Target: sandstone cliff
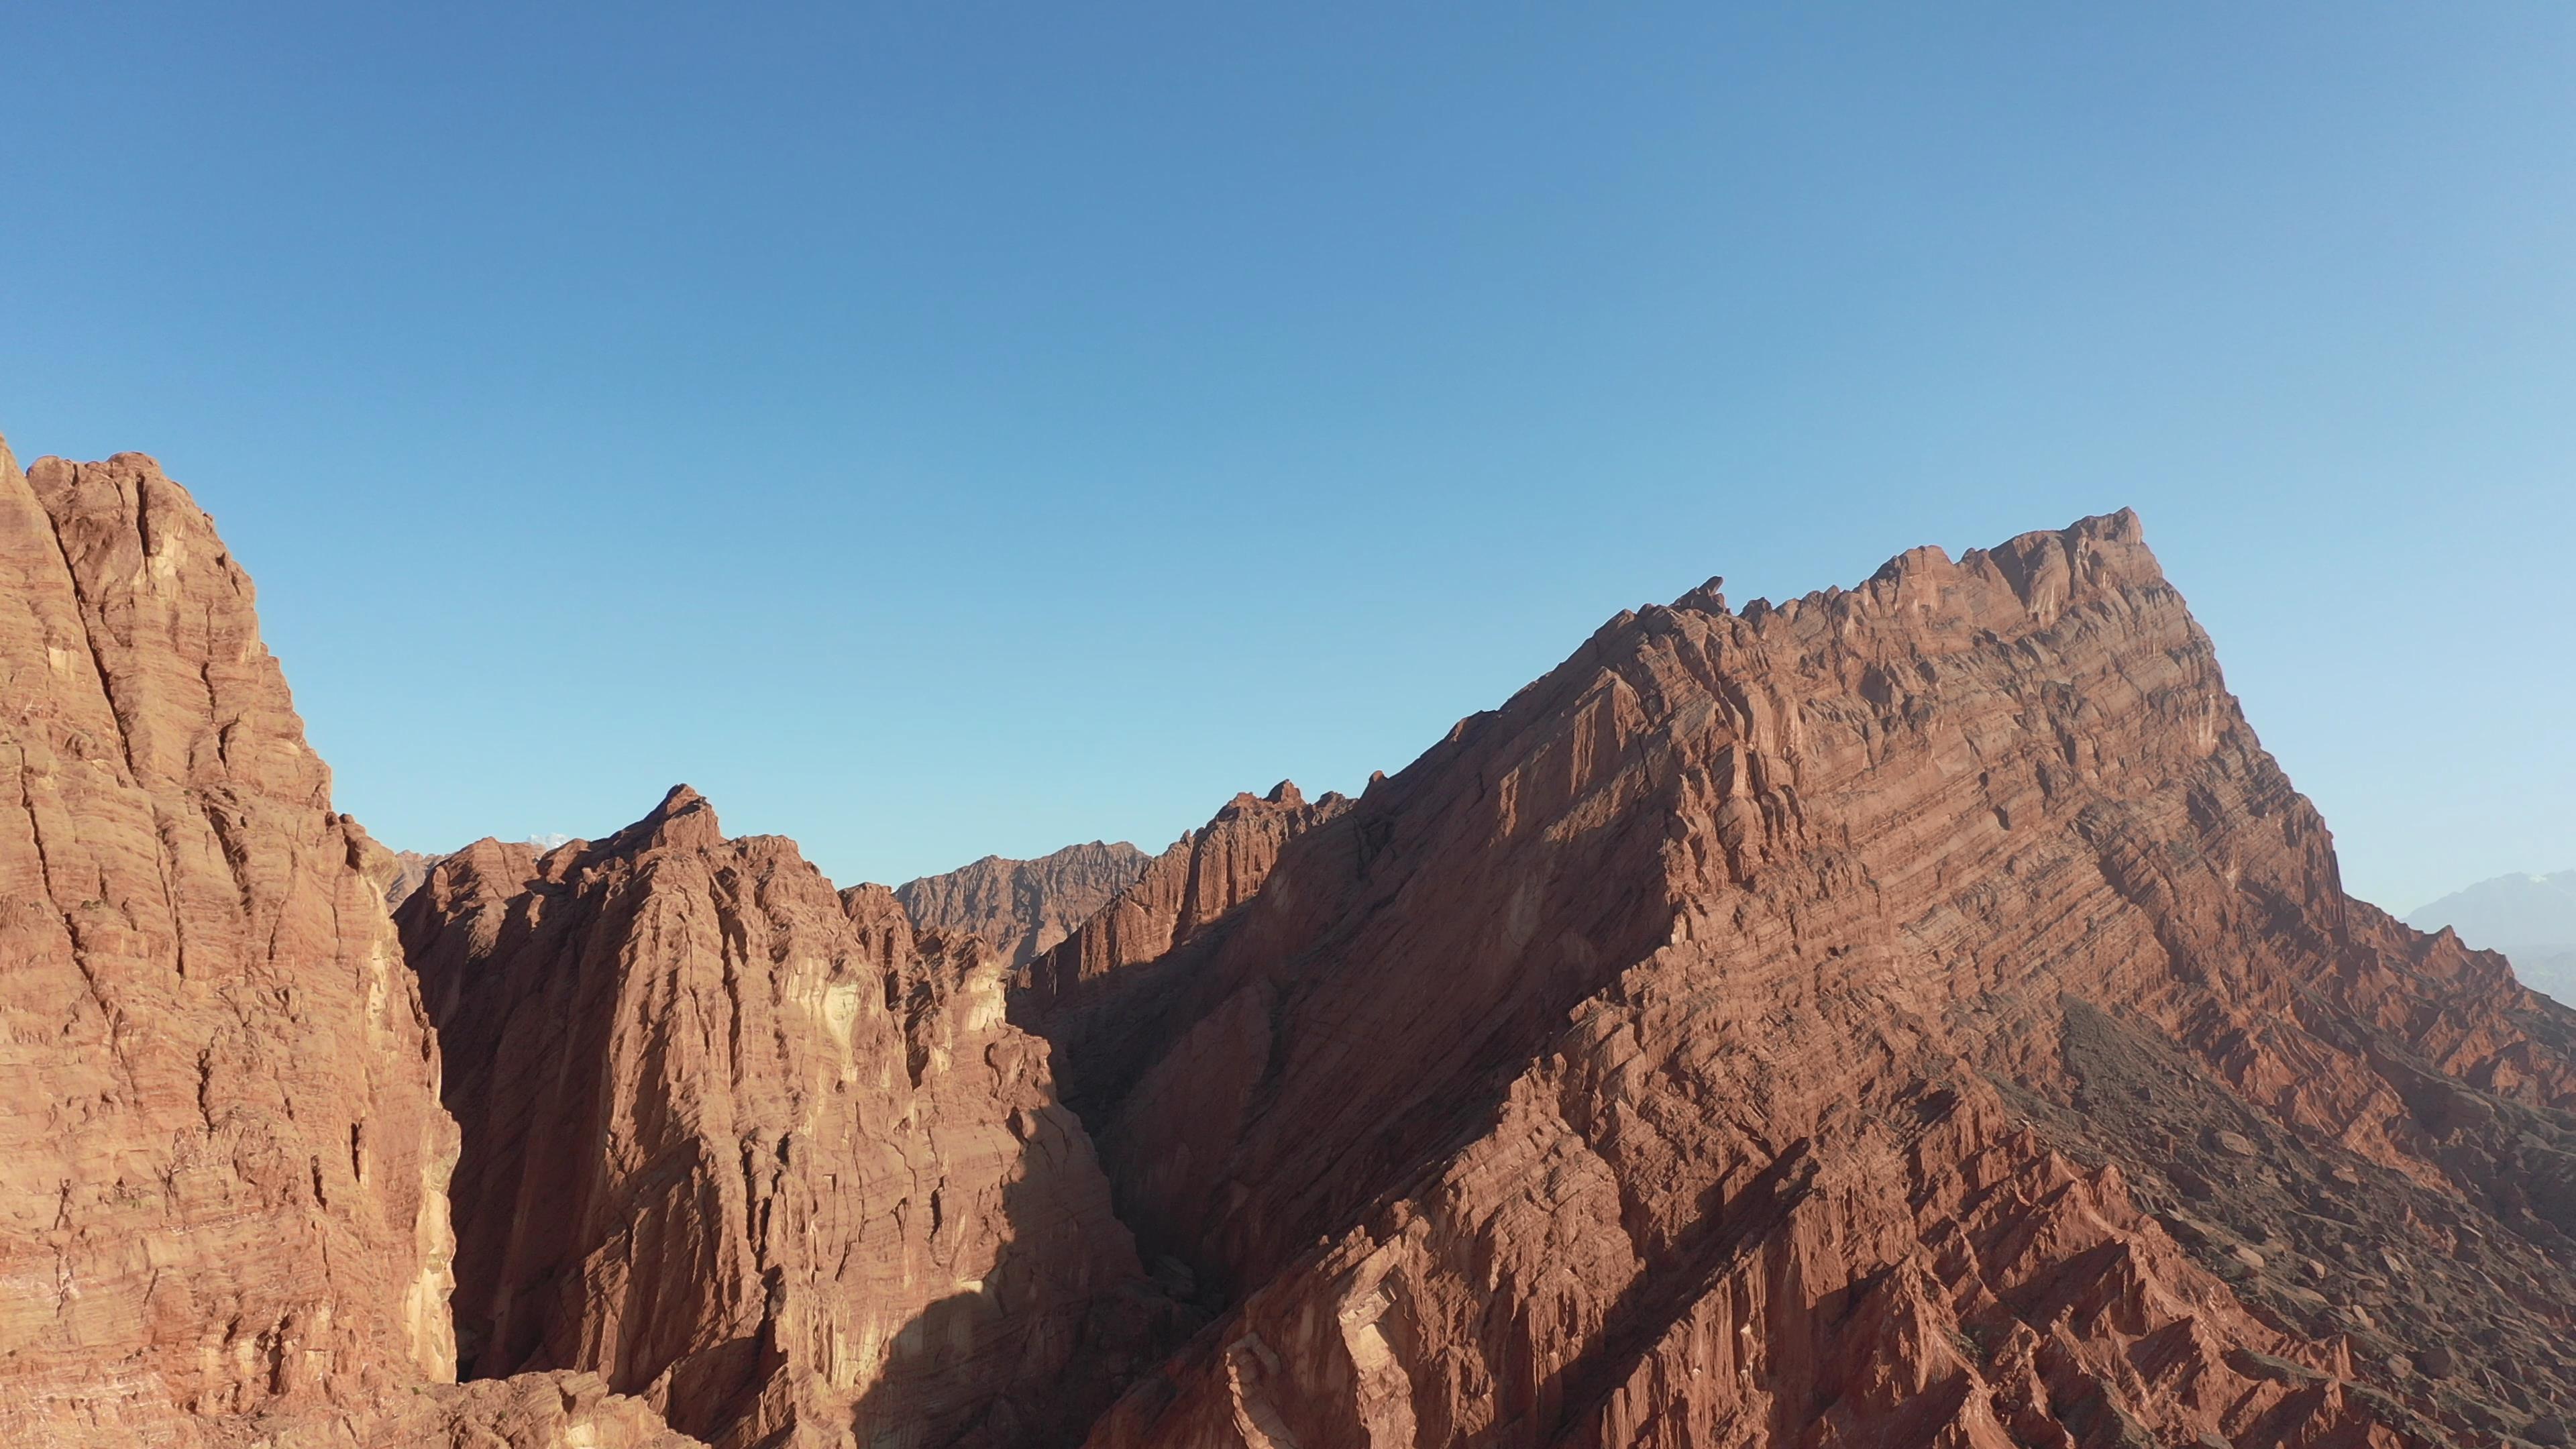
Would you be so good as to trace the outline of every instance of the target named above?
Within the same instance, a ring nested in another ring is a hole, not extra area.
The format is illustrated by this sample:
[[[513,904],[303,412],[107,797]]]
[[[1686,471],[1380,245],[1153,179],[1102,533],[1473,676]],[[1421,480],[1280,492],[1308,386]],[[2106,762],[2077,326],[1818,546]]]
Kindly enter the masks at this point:
[[[917,936],[891,891],[865,886],[840,894],[782,838],[725,839],[707,803],[681,787],[641,822],[603,841],[538,851],[486,840],[442,860],[399,917],[447,1056],[446,1098],[465,1135],[456,1186],[459,1342],[473,1376],[540,1368],[592,1370],[717,1446],[1060,1443],[1102,1406],[1163,1312],[1145,1282],[1078,1121],[1055,1101],[1044,1044],[1004,1022],[1005,970],[996,952],[973,937]]]
[[[407,850],[393,853],[394,870],[384,892],[384,902],[389,911],[396,908],[424,883],[430,870],[441,857]]]
[[[1105,979],[1129,966],[1161,959],[1203,936],[1261,889],[1286,842],[1342,812],[1351,802],[1333,792],[1310,804],[1293,782],[1281,781],[1264,797],[1241,792],[1205,826],[1187,834],[1142,868],[1135,879],[1052,949],[1026,963],[1019,972],[1014,997],[1014,1018],[1036,1023],[1090,998]]]
[[[446,1185],[458,1137],[437,1103],[438,1056],[381,900],[394,862],[331,803],[328,772],[307,746],[280,669],[260,641],[250,582],[187,493],[138,453],[87,465],[43,458],[24,473],[0,446],[0,689],[9,800],[0,820],[0,1271],[0,1443],[61,1445],[457,1443],[505,1422],[521,1449],[545,1449],[577,1426],[600,1446],[657,1443],[643,1407],[539,1380],[478,1391],[423,1390],[452,1373]]]
[[[988,856],[947,874],[917,878],[893,889],[917,928],[973,935],[996,947],[1014,971],[1053,946],[1139,878],[1150,859],[1131,844],[1092,842],[1068,847],[1030,861]]]
[[[1083,995],[1039,1012],[1143,1248],[1183,1259],[1235,1306],[1095,1428],[1095,1446],[1924,1444],[2377,1443],[2558,1436],[2575,1390],[2575,1018],[2515,986],[2501,959],[2413,933],[2341,894],[2328,833],[2246,727],[2202,635],[2124,513],[1963,557],[1910,552],[1859,588],[1731,612],[1714,586],[1608,624],[1564,665],[1278,850],[1260,886],[1218,932],[1086,959]]]
[[[921,890],[835,889],[780,838],[729,839],[687,789],[606,841],[475,846],[435,861],[389,924],[401,864],[339,814],[253,619],[250,584],[189,498],[141,456],[19,469],[0,449],[0,659],[17,824],[0,827],[0,1271],[0,1443],[646,1449],[812,1446],[1719,1446],[2565,1443],[2576,1367],[2576,1019],[2447,931],[2427,937],[2342,894],[2328,833],[2248,729],[2201,634],[2125,513],[1964,556],[1910,552],[1859,588],[1732,612],[1714,586],[1609,623],[1566,663],[1359,798],[1241,795],[1043,951],[1116,861],[1021,881],[993,861]],[[1011,949],[914,923],[937,916],[1003,935]]]

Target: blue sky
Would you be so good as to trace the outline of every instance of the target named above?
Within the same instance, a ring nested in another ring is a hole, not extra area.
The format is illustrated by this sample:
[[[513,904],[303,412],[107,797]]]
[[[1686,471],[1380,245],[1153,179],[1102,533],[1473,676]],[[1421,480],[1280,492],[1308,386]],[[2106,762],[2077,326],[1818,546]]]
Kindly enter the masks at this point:
[[[2335,5],[779,7],[11,6],[0,22],[10,81],[0,137],[0,424],[21,456],[152,451],[207,504],[261,584],[265,625],[348,809],[397,846],[615,828],[683,779],[714,797],[730,830],[792,833],[835,880],[906,876],[1101,835],[1157,848],[1241,787],[1352,788],[1553,664],[1610,614],[1725,573],[1737,600],[1855,581],[1910,544],[1963,548],[2129,504],[2208,628],[2260,733],[2335,826],[2352,887],[2402,909],[2485,875],[2576,866],[2569,569],[2576,495],[2576,8]]]

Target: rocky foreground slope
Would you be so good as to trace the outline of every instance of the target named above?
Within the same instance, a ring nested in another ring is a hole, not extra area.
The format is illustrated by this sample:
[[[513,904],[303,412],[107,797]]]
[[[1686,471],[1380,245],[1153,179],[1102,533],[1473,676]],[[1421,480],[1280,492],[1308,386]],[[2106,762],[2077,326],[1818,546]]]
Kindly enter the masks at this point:
[[[189,496],[140,454],[85,465],[44,458],[24,472],[0,446],[0,742],[7,764],[0,822],[0,1298],[0,1442],[13,1445],[380,1444],[624,1445],[668,1442],[647,1411],[577,1377],[452,1387],[447,1186],[458,1134],[437,1103],[438,1053],[380,897],[393,862],[330,802],[329,773],[305,743],[280,668],[260,642],[250,582]]]

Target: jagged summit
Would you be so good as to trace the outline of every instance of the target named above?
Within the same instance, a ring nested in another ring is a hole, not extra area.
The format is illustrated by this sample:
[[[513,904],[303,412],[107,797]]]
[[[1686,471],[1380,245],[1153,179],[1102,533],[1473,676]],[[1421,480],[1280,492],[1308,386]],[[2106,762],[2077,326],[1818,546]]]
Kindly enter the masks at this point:
[[[1614,620],[1557,669],[1275,852],[1262,885],[1216,928],[1085,974],[1082,996],[1036,1005],[1141,1244],[1229,1287],[1230,1317],[1093,1436],[1094,1445],[1257,1444],[1243,1422],[1308,1443],[1716,1443],[1826,1435],[1825,1442],[2116,1442],[2116,1424],[2264,1442],[2473,1434],[2523,1416],[2501,1373],[2563,1404],[2562,1310],[2511,1310],[2493,1342],[2459,1344],[2527,1273],[2565,1283],[2576,1195],[2559,1193],[2576,1094],[2569,1021],[2514,987],[2495,961],[2408,934],[2340,894],[2328,835],[2244,723],[2201,633],[2125,512],[1960,556],[1915,550],[1859,587],[1745,611],[1656,606]],[[2320,1220],[2442,1269],[2391,1296]],[[2474,1235],[2402,1227],[2460,1211],[2490,1215]],[[2422,1346],[2449,1345],[2450,1377],[2418,1377]]]
[[[1109,1449],[1624,1449],[1624,1445],[2126,1449],[2150,1442],[2300,1449],[2564,1440],[2576,1369],[2576,1020],[2449,932],[2427,937],[2342,894],[2329,835],[2245,723],[2201,632],[2125,512],[1962,554],[1910,550],[1858,586],[1727,613],[1719,582],[1611,620],[1552,671],[1353,797],[1241,793],[1151,861],[1121,843],[837,893],[784,837],[731,838],[687,785],[611,836],[547,850],[489,839],[429,862],[393,928],[378,900],[403,867],[336,813],[234,566],[199,509],[139,456],[18,473],[0,453],[0,653],[19,827],[0,830],[0,990],[16,1071],[0,1134],[0,1267],[42,1291],[0,1314],[0,1430],[33,1443],[680,1447],[829,1449],[888,1444]]]
[[[989,942],[1016,968],[1044,952],[1131,883],[1145,867],[1147,856],[1130,844],[1092,841],[1027,861],[988,856],[950,873],[914,879],[892,892],[919,928],[964,932]]]
[[[670,845],[712,845],[725,840],[713,803],[685,783],[674,784],[659,803],[642,818],[610,840],[610,850],[634,849],[629,840]]]
[[[1003,1021],[1004,964],[973,938],[914,934],[881,886],[836,893],[784,837],[723,838],[704,798],[679,785],[644,819],[584,849],[545,854],[487,842],[439,862],[398,918],[446,1059],[443,1095],[463,1131],[456,1190],[456,1317],[463,1370],[475,1379],[550,1367],[592,1371],[719,1449],[790,1449],[931,1433],[944,1442],[992,1416],[1060,1434],[1103,1405],[1114,1380],[1098,1360],[1148,1332],[1152,1298],[1078,1124],[1054,1099],[1043,1045]]]
[[[1263,797],[1240,791],[1204,826],[1188,832],[1143,868],[1134,881],[1056,945],[1021,964],[1013,994],[1014,1019],[1030,1024],[1054,1020],[1059,1042],[1073,1027],[1057,1018],[1097,996],[1112,975],[1136,964],[1168,956],[1218,925],[1261,891],[1285,843],[1350,808],[1350,799],[1330,791],[1310,804],[1292,781],[1281,780]]]
[[[1971,549],[1954,561],[1945,549],[1934,545],[1919,546],[1896,554],[1856,588],[1827,587],[1778,604],[1759,598],[1748,603],[1742,615],[1755,623],[1775,614],[1793,617],[1806,610],[1832,607],[1884,609],[1900,600],[1927,607],[1922,590],[1995,570],[2034,611],[2061,606],[2065,589],[2090,590],[2163,581],[2161,567],[2145,544],[2143,522],[2133,509],[2124,508],[2112,514],[2086,517],[2063,529],[2030,531],[1990,548]],[[1713,579],[1674,603],[1673,607],[1725,614],[1719,579]]]

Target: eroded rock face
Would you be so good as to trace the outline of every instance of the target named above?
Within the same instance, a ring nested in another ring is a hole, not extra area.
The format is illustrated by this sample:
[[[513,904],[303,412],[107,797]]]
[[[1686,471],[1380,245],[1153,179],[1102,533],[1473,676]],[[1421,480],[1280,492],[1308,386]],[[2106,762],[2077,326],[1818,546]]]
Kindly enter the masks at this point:
[[[2576,1016],[2517,987],[2504,961],[2344,898],[2326,831],[2245,726],[2203,637],[2124,514],[1953,559],[1917,550],[1859,588],[1733,613],[1712,587],[1608,625],[1560,668],[1358,799],[1240,796],[1054,946],[1024,960],[914,918],[951,910],[1021,933],[1063,924],[987,882],[923,903],[871,885],[838,892],[779,838],[731,840],[685,788],[617,836],[550,849],[486,841],[435,862],[389,926],[399,863],[336,813],[234,565],[189,498],[140,456],[19,471],[0,451],[0,662],[15,794],[1,831],[0,1443],[648,1449],[717,1445],[1463,1446],[2373,1444],[2563,1440],[2576,1383]]]
[[[192,1443],[211,1431],[198,1418],[351,1406],[451,1369],[445,1186],[457,1139],[436,1101],[436,1052],[380,900],[391,858],[331,807],[328,771],[307,746],[279,666],[260,642],[250,582],[190,496],[139,453],[88,465],[43,458],[25,473],[0,449],[0,640],[7,804],[0,812],[0,1064],[0,1277],[0,1439],[12,1443]]]
[[[997,952],[971,937],[917,936],[891,891],[865,886],[841,895],[782,838],[725,839],[707,803],[683,787],[629,830],[545,852],[486,840],[444,859],[400,913],[401,929],[447,1053],[446,1095],[466,1140],[456,1183],[460,1345],[472,1376],[542,1368],[591,1370],[716,1446],[1061,1443],[1108,1400],[1158,1312],[1077,1118],[1055,1101],[1044,1044],[1004,1021],[1005,971]]]
[[[1048,950],[1139,878],[1150,858],[1130,844],[1093,842],[1068,847],[1030,861],[988,856],[947,874],[917,878],[893,889],[917,928],[973,935],[994,946],[1014,971]]]
[[[1144,1250],[1183,1258],[1236,1306],[1095,1428],[1095,1446],[2084,1444],[2435,1442],[2543,1427],[2570,1404],[2576,1018],[2516,986],[2499,958],[2415,934],[2341,894],[2328,833],[2246,727],[2204,637],[2124,513],[1963,557],[1910,552],[1860,588],[1732,613],[1714,587],[1609,624],[1559,669],[1276,851],[1258,890],[1215,931],[1075,971],[1084,995],[1041,1014]]]
[[[391,853],[395,868],[384,892],[384,901],[388,911],[395,909],[425,882],[429,872],[440,856],[407,850]]]
[[[280,669],[260,642],[250,582],[191,498],[141,454],[85,465],[44,458],[23,474],[0,446],[0,674],[12,792],[0,848],[0,1263],[0,1441],[13,1445],[683,1449],[646,1406],[578,1377],[538,1376],[455,1387],[446,1188],[458,1134],[437,1103],[438,1054],[382,900],[397,861],[330,805],[329,774],[306,744]]]
[[[1159,960],[1200,939],[1261,889],[1286,842],[1349,808],[1348,798],[1332,792],[1309,804],[1293,781],[1280,781],[1265,797],[1240,792],[1201,829],[1188,833],[1140,870],[1131,882],[1054,947],[1021,967],[1013,1007],[1021,1020],[1042,1021],[1091,998],[1101,981],[1129,966]]]
[[[374,1406],[340,1421],[259,1424],[258,1449],[338,1449],[351,1444],[407,1449],[704,1449],[699,1441],[674,1431],[640,1398],[612,1394],[597,1374],[565,1372],[521,1375],[504,1380],[426,1384],[388,1396]]]

